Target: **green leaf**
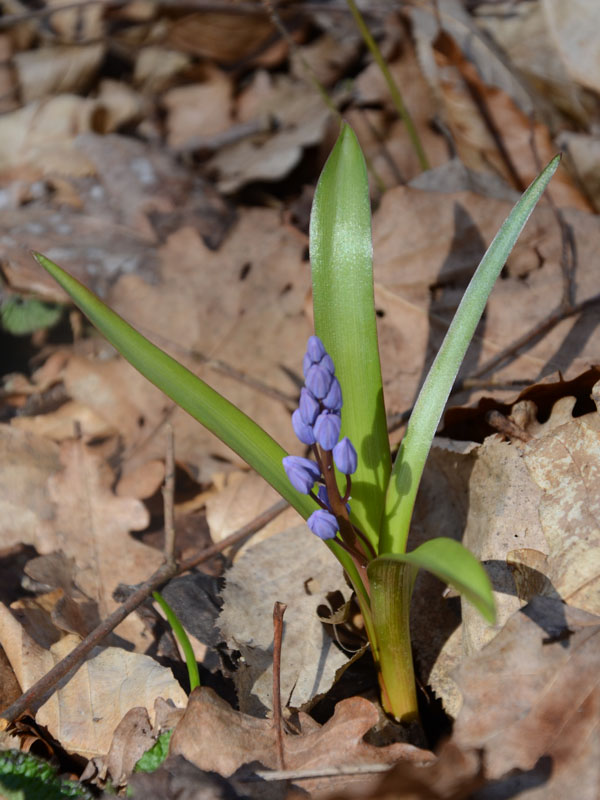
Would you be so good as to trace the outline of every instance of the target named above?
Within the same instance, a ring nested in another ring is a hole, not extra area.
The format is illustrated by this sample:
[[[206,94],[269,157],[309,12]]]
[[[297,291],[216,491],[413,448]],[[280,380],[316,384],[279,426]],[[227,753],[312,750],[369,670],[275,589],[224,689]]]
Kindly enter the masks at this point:
[[[490,292],[524,226],[559,164],[560,156],[556,156],[532,183],[515,206],[483,257],[464,295],[439,351],[420,392],[394,465],[388,487],[380,540],[379,554],[401,553],[405,550],[413,508],[424,465],[447,400],[474,332],[483,312]]]
[[[190,692],[200,685],[198,666],[192,645],[186,632],[175,612],[162,595],[157,590],[151,594],[163,611],[181,647],[185,657],[190,687]]]
[[[98,329],[133,366],[177,404],[217,436],[263,477],[306,519],[315,509],[314,502],[308,497],[297,492],[288,481],[281,462],[286,453],[264,430],[240,410],[190,371],[145,338],[78,281],[41,254],[34,254],[38,262],[51,274]]]
[[[144,753],[136,763],[134,768],[134,772],[141,772],[145,773],[154,772],[164,761],[168,755],[170,740],[174,729],[162,732],[152,747]]]
[[[41,329],[47,328],[56,324],[62,316],[63,310],[62,306],[42,301],[35,298],[28,298],[17,295],[8,295],[0,307],[0,326],[9,333],[16,336],[27,335]]]
[[[449,538],[441,537],[427,541],[411,552],[402,554],[390,554],[382,556],[370,563],[368,569],[369,577],[378,570],[378,565],[399,562],[425,569],[446,583],[452,586],[474,606],[490,624],[494,624],[496,616],[492,587],[487,574],[481,564],[470,551],[458,542]]]
[[[38,253],[33,253],[36,259],[71,297],[75,303],[112,345],[143,375],[188,413],[224,442],[263,477],[305,519],[315,510],[315,503],[309,496],[301,494],[292,487],[282,466],[282,459],[287,453],[260,426],[194,374],[145,338],[82,284],[49,259]],[[362,587],[362,581],[349,555],[333,541],[327,543],[353,581],[355,586]]]
[[[352,477],[352,518],[368,537],[376,550],[386,489],[391,467],[378,347],[373,291],[370,200],[365,162],[354,132],[345,123],[336,144],[322,172],[315,194],[311,215],[310,234],[315,330],[333,359],[343,392],[342,435],[350,438],[359,456],[358,470]]]

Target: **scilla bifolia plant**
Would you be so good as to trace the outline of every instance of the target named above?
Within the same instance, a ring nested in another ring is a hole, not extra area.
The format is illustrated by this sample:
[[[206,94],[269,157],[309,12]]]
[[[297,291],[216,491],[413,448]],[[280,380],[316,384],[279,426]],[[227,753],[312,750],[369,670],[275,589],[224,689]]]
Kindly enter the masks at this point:
[[[493,624],[495,613],[491,586],[482,565],[459,542],[448,538],[433,539],[406,553],[410,520],[426,457],[456,375],[495,281],[528,218],[557,167],[557,156],[524,193],[490,246],[473,277],[419,395],[405,435],[393,465],[387,433],[373,299],[372,254],[369,194],[364,160],[353,131],[345,124],[318,183],[312,210],[310,240],[316,337],[310,337],[304,362],[305,385],[292,424],[301,441],[312,449],[314,460],[288,456],[270,436],[242,412],[180,364],[148,341],[71,276],[39,253],[36,258],[61,285],[97,328],[139,371],[234,450],[306,518],[312,531],[323,539],[341,563],[355,588],[378,671],[384,708],[401,721],[418,716],[409,633],[409,605],[417,569],[424,568],[454,587]]]

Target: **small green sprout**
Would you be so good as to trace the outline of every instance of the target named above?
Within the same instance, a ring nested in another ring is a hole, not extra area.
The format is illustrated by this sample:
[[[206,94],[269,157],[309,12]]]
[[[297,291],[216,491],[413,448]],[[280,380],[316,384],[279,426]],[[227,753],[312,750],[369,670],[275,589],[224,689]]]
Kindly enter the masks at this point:
[[[353,131],[345,124],[319,180],[313,204],[310,236],[315,332],[308,345],[304,364],[306,384],[292,422],[296,435],[312,450],[315,460],[291,457],[259,426],[209,386],[138,333],[81,284],[41,254],[35,256],[109,341],[147,378],[242,457],[299,512],[340,561],[356,591],[377,668],[384,709],[400,721],[418,718],[409,629],[410,600],[418,569],[426,569],[459,591],[492,624],[496,617],[492,589],[483,565],[461,544],[448,538],[435,538],[406,553],[409,528],[418,487],[429,450],[454,381],[494,283],[530,215],[558,166],[559,156],[552,160],[521,197],[480,262],[421,390],[398,454],[393,463],[388,439],[374,307],[370,205],[365,162]]]

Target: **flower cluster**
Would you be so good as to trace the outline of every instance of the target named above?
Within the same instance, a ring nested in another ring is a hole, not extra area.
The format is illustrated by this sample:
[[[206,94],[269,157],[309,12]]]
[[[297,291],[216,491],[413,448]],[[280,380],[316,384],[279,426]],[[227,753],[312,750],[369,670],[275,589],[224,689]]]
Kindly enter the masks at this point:
[[[340,440],[342,397],[341,387],[335,375],[335,367],[322,342],[317,336],[311,336],[308,341],[306,353],[303,362],[305,384],[301,391],[298,409],[292,414],[292,423],[294,431],[299,440],[312,448],[316,461],[300,457],[288,456],[283,459],[283,466],[292,485],[300,492],[311,495],[321,508],[308,517],[307,523],[312,531],[323,540],[335,538],[339,529],[338,516],[347,517],[350,488],[350,476],[357,469],[357,453],[347,436]],[[332,467],[334,462],[340,473],[347,475],[347,487],[345,495],[341,497],[336,485]],[[315,483],[321,483],[316,494],[312,493]]]

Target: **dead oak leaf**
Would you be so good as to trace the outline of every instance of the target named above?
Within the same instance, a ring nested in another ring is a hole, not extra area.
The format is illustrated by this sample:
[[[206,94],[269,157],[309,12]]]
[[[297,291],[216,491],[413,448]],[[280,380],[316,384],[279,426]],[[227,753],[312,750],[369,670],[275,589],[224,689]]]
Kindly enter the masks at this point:
[[[105,616],[117,607],[111,593],[119,583],[134,584],[146,579],[161,563],[161,554],[130,537],[129,531],[145,529],[149,521],[149,514],[142,502],[134,498],[116,496],[113,491],[114,475],[108,464],[80,441],[66,441],[61,446],[61,459],[64,469],[50,478],[48,484],[50,498],[55,504],[55,516],[51,523],[52,550],[61,550],[68,556],[74,558],[78,567],[76,578],[78,587],[89,597],[98,603],[100,615]],[[135,620],[129,617],[117,630],[123,635],[134,635]]]
[[[528,787],[527,797],[533,800],[552,800],[569,797],[591,800],[596,797],[600,778],[600,685],[598,679],[598,661],[600,654],[600,617],[565,605],[555,598],[535,597],[530,604],[513,615],[495,639],[480,652],[468,658],[458,670],[457,681],[464,696],[464,704],[456,722],[452,741],[461,748],[485,747],[486,775],[502,785],[504,797],[515,796],[509,789]]]
[[[255,718],[234,710],[209,687],[201,687],[191,694],[188,705],[172,736],[170,747],[170,755],[180,754],[203,770],[217,772],[226,777],[231,775],[244,764],[258,761],[269,769],[278,769],[276,733],[271,720]],[[434,760],[433,753],[406,743],[395,743],[379,748],[364,741],[364,735],[378,722],[379,714],[375,706],[365,698],[355,697],[339,702],[331,719],[321,727],[305,713],[300,714],[301,734],[284,734],[285,769],[300,770],[363,764],[393,764],[399,761],[426,763]],[[317,779],[302,780],[301,786],[308,791],[314,791],[318,784]]]

